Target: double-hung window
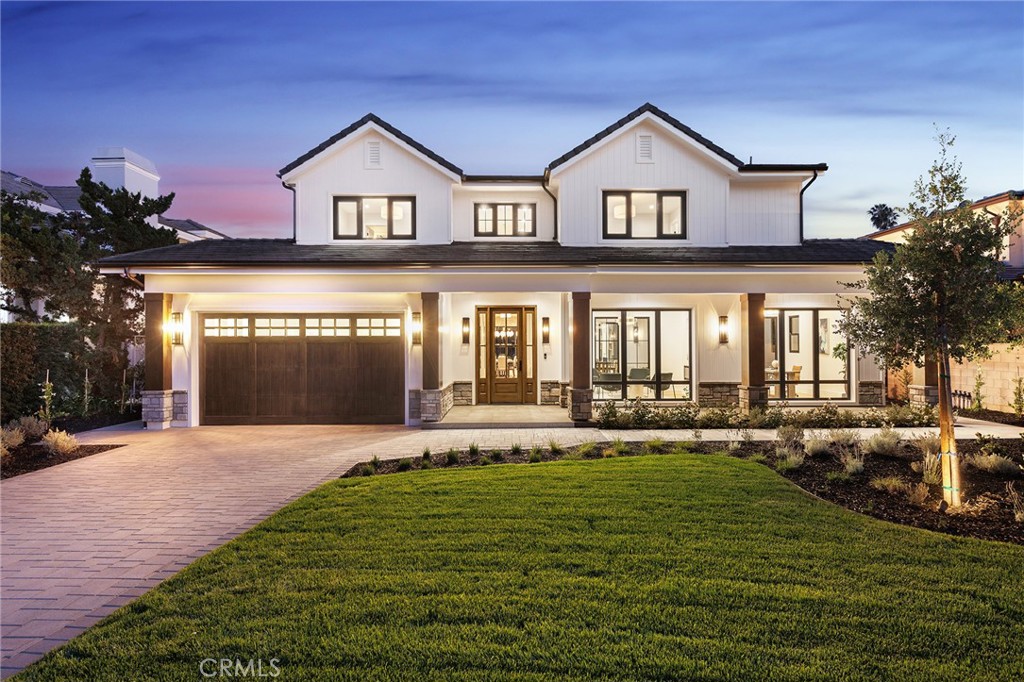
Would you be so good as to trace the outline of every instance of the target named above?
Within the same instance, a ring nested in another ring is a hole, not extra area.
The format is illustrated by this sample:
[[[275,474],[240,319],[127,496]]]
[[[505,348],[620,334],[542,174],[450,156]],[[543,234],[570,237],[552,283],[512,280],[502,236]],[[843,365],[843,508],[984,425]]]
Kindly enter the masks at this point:
[[[603,238],[608,239],[687,239],[686,208],[686,191],[621,191],[604,191],[603,198]]]
[[[415,206],[415,196],[347,196],[334,198],[334,239],[415,239],[416,233]]]
[[[536,204],[523,204],[501,203],[489,204],[479,203],[474,206],[475,215],[474,226],[475,236],[494,237],[531,237],[536,235]]]

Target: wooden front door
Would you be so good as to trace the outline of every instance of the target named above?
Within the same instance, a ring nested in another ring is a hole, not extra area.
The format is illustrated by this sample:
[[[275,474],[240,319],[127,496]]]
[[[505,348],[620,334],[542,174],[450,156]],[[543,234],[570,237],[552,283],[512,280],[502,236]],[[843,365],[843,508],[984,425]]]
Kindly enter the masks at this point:
[[[477,364],[477,402],[484,404],[536,404],[536,309],[532,307],[482,307],[477,309],[477,337],[478,341]]]

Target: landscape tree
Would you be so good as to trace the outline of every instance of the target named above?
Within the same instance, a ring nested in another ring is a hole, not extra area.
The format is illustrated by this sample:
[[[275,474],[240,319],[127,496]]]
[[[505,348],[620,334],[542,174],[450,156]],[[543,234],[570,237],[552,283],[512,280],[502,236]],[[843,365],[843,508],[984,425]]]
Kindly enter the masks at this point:
[[[128,364],[126,348],[128,342],[141,331],[142,296],[138,285],[125,278],[101,277],[92,264],[104,256],[175,244],[175,231],[150,225],[146,220],[170,209],[174,194],[151,199],[123,188],[115,189],[94,181],[89,170],[84,168],[77,182],[82,192],[79,201],[82,211],[48,214],[33,206],[31,200],[38,197],[2,196],[3,244],[2,274],[5,289],[2,306],[26,321],[76,320],[89,352],[84,360],[96,382],[95,387],[97,397],[117,398],[122,375]],[[39,303],[44,307],[42,315],[36,312]]]
[[[1010,208],[999,218],[973,210],[966,198],[966,181],[961,164],[951,151],[956,138],[947,131],[938,133],[939,157],[915,184],[910,203],[905,210],[913,225],[912,234],[890,254],[881,251],[866,269],[866,279],[846,286],[870,295],[850,298],[839,326],[861,353],[875,355],[888,367],[900,367],[912,361],[920,367],[925,358],[935,358],[939,368],[939,413],[944,499],[951,507],[961,504],[960,468],[953,429],[950,362],[972,361],[987,355],[989,344],[1013,340],[1024,326],[1024,287],[1000,280],[1002,265],[999,258],[1005,239],[1012,234],[1021,216],[1019,205]]]
[[[877,232],[894,227],[898,224],[899,211],[883,203],[879,203],[871,207],[868,212],[872,224]]]

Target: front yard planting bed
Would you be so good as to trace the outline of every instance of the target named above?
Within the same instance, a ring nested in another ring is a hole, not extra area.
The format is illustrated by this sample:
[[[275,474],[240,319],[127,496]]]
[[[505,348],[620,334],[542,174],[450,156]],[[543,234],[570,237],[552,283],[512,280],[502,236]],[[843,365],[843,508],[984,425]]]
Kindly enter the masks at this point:
[[[46,468],[103,452],[123,446],[123,444],[102,444],[80,445],[72,452],[67,454],[49,453],[39,442],[22,445],[14,449],[0,461],[0,479],[5,479]]]
[[[812,498],[765,467],[749,461],[716,455],[663,455],[412,472],[398,476],[351,477],[330,483],[290,505],[243,536],[212,553],[24,671],[21,680],[197,679],[203,659],[277,660],[281,680],[668,680],[812,680],[817,679],[1018,680],[1024,653],[1024,547],[957,538],[879,522]]]
[[[1004,412],[987,409],[978,410],[968,409],[960,409],[957,413],[961,416],[992,422],[1024,427],[1024,417],[1008,412]]]

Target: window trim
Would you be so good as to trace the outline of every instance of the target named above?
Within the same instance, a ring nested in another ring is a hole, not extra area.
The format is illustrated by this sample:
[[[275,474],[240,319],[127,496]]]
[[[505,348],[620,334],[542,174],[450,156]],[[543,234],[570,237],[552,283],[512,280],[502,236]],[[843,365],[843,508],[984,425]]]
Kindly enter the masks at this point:
[[[694,312],[693,307],[655,307],[647,308],[627,307],[593,308],[590,313],[591,349],[590,371],[593,375],[595,360],[593,356],[596,339],[595,321],[598,313],[605,313],[604,319],[617,319],[620,325],[620,330],[618,342],[620,363],[626,364],[628,337],[624,332],[628,313],[654,312],[650,325],[654,331],[652,338],[658,341],[648,350],[653,356],[653,380],[630,380],[626,371],[621,372],[620,382],[597,382],[591,379],[591,388],[619,386],[620,397],[612,398],[602,398],[598,400],[627,400],[628,386],[633,385],[647,385],[654,384],[654,398],[646,399],[661,403],[670,401],[681,402],[695,402],[696,364],[694,353],[694,335],[695,331]],[[662,316],[663,312],[688,312],[689,325],[687,340],[690,369],[689,376],[669,382],[662,382],[661,350],[662,334]],[[664,397],[663,393],[671,386],[687,386],[689,395],[687,398]],[[609,313],[617,314],[617,318],[613,318]]]
[[[687,190],[602,190],[602,238],[609,240],[640,239],[650,240],[651,239],[681,241],[688,239],[688,213]],[[637,193],[655,194],[657,203],[656,212],[656,237],[633,237],[632,232],[633,223],[632,208],[632,196]],[[682,222],[680,235],[664,233],[663,216],[663,201],[664,197],[679,197],[681,202],[681,210]],[[625,197],[625,216],[626,230],[625,234],[610,234],[608,228],[608,197]]]
[[[415,240],[417,228],[416,211],[416,195],[335,195],[332,204],[333,236],[334,240],[361,241]],[[375,239],[364,236],[363,223],[363,202],[367,199],[387,199],[388,212],[387,225],[387,237],[383,239]],[[339,226],[338,212],[339,204],[344,202],[355,202],[357,206],[357,223],[355,235],[339,235]],[[411,230],[409,235],[395,235],[394,230],[394,212],[393,208],[395,202],[409,202],[411,206]]]
[[[474,236],[489,238],[522,238],[537,237],[537,204],[528,202],[475,202],[473,206]],[[507,235],[498,234],[497,219],[497,210],[498,206],[511,206],[513,211],[512,223],[513,227],[513,234]],[[529,232],[518,232],[517,228],[519,220],[519,210],[521,206],[529,206],[531,215]],[[491,222],[493,226],[493,232],[482,232],[480,228],[480,216],[479,212],[481,208],[488,208],[491,213]]]

